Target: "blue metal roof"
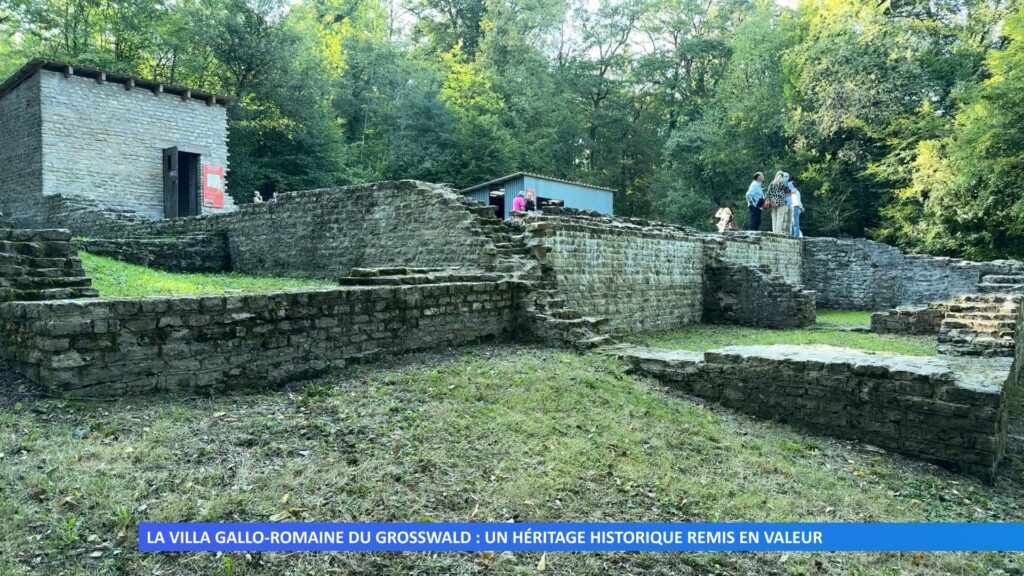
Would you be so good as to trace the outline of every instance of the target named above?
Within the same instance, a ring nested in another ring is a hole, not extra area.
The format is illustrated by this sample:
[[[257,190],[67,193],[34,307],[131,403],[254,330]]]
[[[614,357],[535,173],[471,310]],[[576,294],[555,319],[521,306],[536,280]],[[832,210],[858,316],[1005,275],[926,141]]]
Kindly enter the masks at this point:
[[[530,177],[554,182],[558,182],[568,184],[612,192],[615,189],[578,182],[525,172],[517,172],[512,174],[499,178],[485,182],[460,190],[460,193],[465,194],[474,190],[481,188],[499,184],[514,179],[521,177]]]
[[[570,208],[595,211],[609,215],[613,214],[614,193],[611,189],[521,172],[504,177],[486,182],[461,190],[460,193],[486,205],[493,203],[491,197],[499,195],[495,191],[499,189],[503,191],[503,201],[497,202],[500,206],[499,213],[507,218],[511,215],[513,200],[520,193],[532,190],[536,193],[538,200],[547,201],[556,201],[560,205]]]

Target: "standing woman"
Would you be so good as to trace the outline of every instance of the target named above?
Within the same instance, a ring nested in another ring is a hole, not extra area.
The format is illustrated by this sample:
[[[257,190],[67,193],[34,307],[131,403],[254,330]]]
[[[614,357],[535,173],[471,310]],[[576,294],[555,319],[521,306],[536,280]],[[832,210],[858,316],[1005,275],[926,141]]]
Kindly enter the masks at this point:
[[[791,236],[798,237],[803,236],[800,227],[800,217],[804,209],[800,193],[796,186],[794,181],[790,180],[788,186],[791,193],[792,223],[790,231]]]
[[[772,232],[776,233],[785,234],[789,233],[787,226],[789,218],[790,208],[785,202],[789,197],[789,191],[787,186],[788,178],[788,174],[782,171],[778,171],[772,181],[765,191],[766,200],[770,203],[770,207],[772,222]]]

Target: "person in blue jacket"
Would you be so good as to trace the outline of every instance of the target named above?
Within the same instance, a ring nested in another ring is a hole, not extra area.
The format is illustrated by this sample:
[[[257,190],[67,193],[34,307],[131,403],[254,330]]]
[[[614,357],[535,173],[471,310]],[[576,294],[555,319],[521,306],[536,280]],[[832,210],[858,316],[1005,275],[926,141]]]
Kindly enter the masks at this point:
[[[756,172],[753,180],[750,184],[746,193],[746,198],[748,209],[748,230],[756,231],[760,228],[761,222],[762,208],[764,201],[764,196],[762,184],[764,180],[764,176],[762,172]]]

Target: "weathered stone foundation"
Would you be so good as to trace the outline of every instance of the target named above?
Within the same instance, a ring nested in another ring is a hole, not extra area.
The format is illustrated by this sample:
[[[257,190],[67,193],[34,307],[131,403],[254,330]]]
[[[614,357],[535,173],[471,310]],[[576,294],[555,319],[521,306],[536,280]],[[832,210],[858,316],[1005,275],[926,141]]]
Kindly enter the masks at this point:
[[[188,236],[162,238],[104,239],[77,239],[74,243],[79,250],[116,259],[134,264],[176,272],[220,272],[230,270],[231,266],[226,235],[190,235]]]
[[[866,239],[826,238],[805,238],[803,244],[804,284],[818,294],[818,304],[820,308],[858,310],[880,310],[902,305],[913,305],[946,299],[959,295],[980,292],[986,275],[1011,275],[1024,273],[1024,263],[1010,260],[975,262],[952,258],[905,254],[896,248]]]
[[[800,287],[789,284],[779,275],[771,274],[765,269],[716,262],[706,268],[704,283],[704,304],[701,322],[715,324],[740,325],[781,329],[801,327],[814,324],[816,319],[815,294]]]
[[[522,315],[515,313],[515,283],[499,281],[417,285],[339,288],[266,294],[172,298],[67,300],[46,302],[14,302],[1,305],[3,358],[22,373],[56,393],[107,396],[159,390],[221,388],[228,386],[258,387],[318,374],[352,360],[473,342],[513,334]]]
[[[681,227],[635,219],[622,219],[573,210],[557,209],[523,218],[525,241],[540,263],[543,277],[562,307],[582,317],[606,319],[609,332],[618,333],[669,330],[699,321],[705,311],[705,299],[708,294],[727,294],[722,291],[740,289],[718,283],[709,288],[707,271],[719,266],[728,267],[731,274],[758,279],[758,286],[743,286],[744,296],[788,318],[765,319],[750,308],[730,306],[728,315],[721,300],[716,300],[712,314],[725,320],[729,315],[745,324],[765,326],[800,325],[813,317],[813,297],[789,281],[801,278],[800,239],[770,234],[747,234],[707,235]]]
[[[830,347],[766,346],[734,346],[701,353],[669,351],[626,351],[619,354],[633,369],[652,376],[682,391],[760,417],[779,420],[832,436],[866,442],[963,471],[991,480],[1005,449],[1007,402],[1002,383],[971,380],[954,372],[945,359],[883,355]]]

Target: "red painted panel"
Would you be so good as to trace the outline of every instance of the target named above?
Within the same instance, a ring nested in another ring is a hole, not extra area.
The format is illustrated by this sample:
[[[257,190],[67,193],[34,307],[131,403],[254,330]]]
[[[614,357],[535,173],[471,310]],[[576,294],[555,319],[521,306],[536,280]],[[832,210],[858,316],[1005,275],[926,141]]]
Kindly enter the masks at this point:
[[[202,188],[203,206],[210,208],[223,208],[224,204],[224,169],[222,166],[204,165],[202,169]]]

